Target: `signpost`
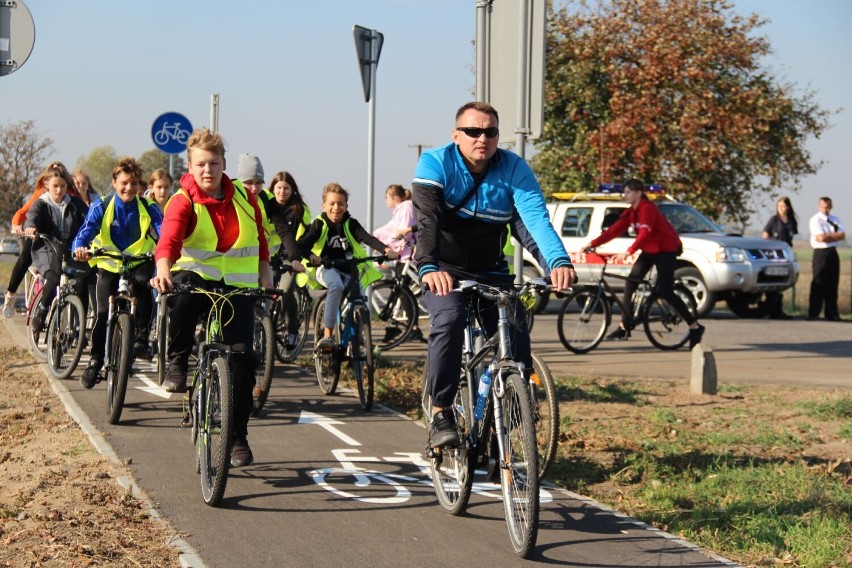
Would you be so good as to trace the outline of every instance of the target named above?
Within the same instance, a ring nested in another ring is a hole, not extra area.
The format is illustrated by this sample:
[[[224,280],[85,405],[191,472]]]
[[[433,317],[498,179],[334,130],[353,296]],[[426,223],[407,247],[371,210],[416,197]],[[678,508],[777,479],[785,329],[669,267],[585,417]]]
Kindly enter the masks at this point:
[[[35,38],[35,29],[32,15],[22,0],[14,1],[0,1],[0,76],[8,75],[19,69],[28,59],[33,49]]]
[[[186,149],[186,143],[193,129],[189,119],[179,113],[173,112],[167,112],[156,118],[152,124],[151,135],[156,148],[165,153],[170,155],[169,164],[169,173],[174,178],[174,155],[181,153]]]
[[[369,103],[368,122],[368,161],[367,184],[367,218],[366,227],[371,233],[373,229],[373,210],[374,174],[375,160],[374,156],[375,144],[375,109],[376,73],[383,42],[383,34],[375,30],[371,30],[357,25],[352,28],[365,97],[365,101]]]

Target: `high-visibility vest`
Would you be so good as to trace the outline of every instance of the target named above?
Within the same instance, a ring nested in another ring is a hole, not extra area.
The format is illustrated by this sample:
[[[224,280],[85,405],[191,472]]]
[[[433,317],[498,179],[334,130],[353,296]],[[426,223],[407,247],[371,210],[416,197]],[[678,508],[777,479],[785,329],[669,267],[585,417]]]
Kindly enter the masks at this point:
[[[180,195],[191,201],[196,218],[196,224],[192,233],[183,241],[180,259],[172,266],[172,271],[185,270],[194,272],[206,280],[214,281],[223,280],[228,285],[239,287],[258,287],[259,265],[259,236],[253,207],[249,202],[244,188],[239,181],[234,180],[233,206],[236,210],[239,227],[239,235],[232,247],[223,253],[217,252],[218,237],[207,209],[203,204],[194,203],[187,192],[182,187],[173,197]]]
[[[362,263],[358,265],[360,277],[360,284],[362,288],[366,288],[370,284],[382,278],[381,272],[371,265],[367,263]],[[316,278],[316,267],[309,267],[306,272],[297,274],[296,281],[298,285],[303,286],[306,284],[312,288],[316,289],[323,288]],[[349,226],[350,218],[345,221],[343,225],[345,235],[352,248],[354,258],[363,258],[367,255],[364,249],[351,233]],[[312,255],[320,256],[326,244],[328,233],[328,225],[322,215],[316,218],[321,220],[323,225],[320,236],[314,244],[311,250]]]
[[[112,241],[110,228],[115,220],[115,194],[105,197],[105,207],[99,233],[95,237],[92,243],[93,247],[115,252],[121,252],[130,255],[138,255],[150,252],[156,247],[156,243],[150,233],[152,220],[147,208],[148,202],[143,198],[135,198],[138,207],[140,227],[140,238],[122,251]],[[90,265],[112,273],[119,273],[121,264],[118,259],[106,257],[97,257],[89,261]],[[133,267],[139,265],[143,261],[136,261],[129,266]]]

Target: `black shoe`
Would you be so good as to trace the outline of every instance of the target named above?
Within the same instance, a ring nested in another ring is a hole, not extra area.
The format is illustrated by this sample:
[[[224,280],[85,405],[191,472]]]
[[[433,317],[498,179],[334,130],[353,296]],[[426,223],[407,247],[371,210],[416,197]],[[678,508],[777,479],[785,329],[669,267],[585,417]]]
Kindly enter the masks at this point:
[[[629,339],[630,335],[630,331],[626,329],[619,326],[619,327],[605,337],[607,341],[620,340],[625,340]]]
[[[401,332],[400,328],[392,327],[386,328],[383,340],[384,343],[387,343],[395,339]]]
[[[242,467],[250,465],[253,463],[253,455],[245,436],[236,436],[231,450],[230,463],[231,467]]]
[[[409,333],[408,341],[427,343],[428,341],[424,336],[421,330],[419,329],[414,329]]]
[[[186,372],[179,369],[169,369],[168,374],[162,385],[166,392],[175,393],[183,393],[187,391]]]
[[[836,316],[827,316],[824,318],[828,321],[842,321],[841,317],[838,315]]]
[[[148,361],[152,360],[152,355],[148,345],[140,342],[139,342],[134,345],[134,357],[138,359],[143,359]]]
[[[769,319],[776,320],[790,320],[794,317],[790,315],[783,312],[778,312],[776,313],[771,313],[769,317]]]
[[[81,385],[87,389],[92,389],[99,380],[99,373],[103,365],[102,361],[92,358],[89,362],[80,379]]]
[[[698,324],[697,328],[689,330],[689,346],[690,350],[700,343],[705,330],[705,326]]]
[[[451,409],[443,409],[434,415],[432,419],[432,424],[430,430],[429,439],[431,447],[453,447],[458,446],[461,442],[456,426],[454,414]]]

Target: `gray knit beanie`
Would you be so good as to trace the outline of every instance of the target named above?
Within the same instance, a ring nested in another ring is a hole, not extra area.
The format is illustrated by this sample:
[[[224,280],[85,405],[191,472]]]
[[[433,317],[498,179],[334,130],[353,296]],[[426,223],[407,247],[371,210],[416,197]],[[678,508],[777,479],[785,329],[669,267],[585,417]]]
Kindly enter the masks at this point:
[[[264,175],[264,171],[261,163],[258,157],[250,154],[239,154],[238,163],[238,173],[237,177],[240,181],[259,180],[265,183]]]

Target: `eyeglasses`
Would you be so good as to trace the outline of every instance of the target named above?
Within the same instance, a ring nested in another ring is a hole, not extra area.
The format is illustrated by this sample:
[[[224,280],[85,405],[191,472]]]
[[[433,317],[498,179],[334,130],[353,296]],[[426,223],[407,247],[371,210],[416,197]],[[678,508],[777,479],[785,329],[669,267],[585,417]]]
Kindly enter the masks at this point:
[[[475,139],[478,138],[484,134],[488,139],[498,136],[499,132],[499,128],[497,127],[480,128],[472,127],[458,127],[455,129],[462,132],[467,136]]]

